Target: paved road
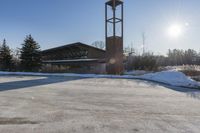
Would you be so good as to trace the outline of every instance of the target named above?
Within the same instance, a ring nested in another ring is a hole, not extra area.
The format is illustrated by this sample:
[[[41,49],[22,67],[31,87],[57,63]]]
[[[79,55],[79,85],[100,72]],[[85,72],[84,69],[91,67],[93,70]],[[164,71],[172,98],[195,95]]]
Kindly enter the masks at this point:
[[[83,79],[72,77],[32,77],[0,76],[0,133],[135,133],[200,133],[200,91],[180,88],[172,88],[148,82],[136,80],[118,79],[99,79],[93,78]]]

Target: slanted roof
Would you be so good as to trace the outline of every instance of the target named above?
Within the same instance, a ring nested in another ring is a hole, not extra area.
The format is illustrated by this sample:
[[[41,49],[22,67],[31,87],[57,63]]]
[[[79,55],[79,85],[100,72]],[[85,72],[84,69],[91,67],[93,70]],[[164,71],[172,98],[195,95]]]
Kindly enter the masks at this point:
[[[83,63],[81,64],[88,63],[105,63],[105,60],[101,59],[76,59],[72,60],[54,60],[44,61],[41,63],[48,64],[74,64],[79,63],[77,64]]]
[[[94,47],[90,45],[85,44],[80,42],[75,42],[77,43],[73,43],[61,46],[53,48],[47,49],[42,51],[42,53],[47,53],[48,52],[60,50],[66,48],[74,47],[81,46],[88,48],[94,49],[100,51],[104,52],[106,51],[95,47]]]
[[[87,45],[83,43],[77,42],[78,43],[74,43],[66,45],[53,48],[41,51],[42,57],[43,62],[48,61],[48,63],[62,62],[63,63],[75,62],[76,59],[79,62],[94,62],[94,60],[82,60],[85,59],[96,59],[100,60],[105,59],[106,51],[89,45]]]

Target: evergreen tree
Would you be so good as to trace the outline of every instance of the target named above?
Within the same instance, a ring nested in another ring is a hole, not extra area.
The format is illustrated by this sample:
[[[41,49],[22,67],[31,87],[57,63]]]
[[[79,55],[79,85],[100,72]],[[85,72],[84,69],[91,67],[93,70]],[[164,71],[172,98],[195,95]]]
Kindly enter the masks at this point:
[[[11,70],[12,66],[12,58],[11,51],[9,47],[8,45],[7,47],[6,41],[4,38],[2,46],[0,48],[0,58],[1,70]]]
[[[20,55],[22,69],[25,71],[35,71],[39,70],[39,69],[41,66],[41,60],[40,47],[38,43],[33,39],[31,35],[28,35],[25,39],[20,52],[21,52],[21,57]]]

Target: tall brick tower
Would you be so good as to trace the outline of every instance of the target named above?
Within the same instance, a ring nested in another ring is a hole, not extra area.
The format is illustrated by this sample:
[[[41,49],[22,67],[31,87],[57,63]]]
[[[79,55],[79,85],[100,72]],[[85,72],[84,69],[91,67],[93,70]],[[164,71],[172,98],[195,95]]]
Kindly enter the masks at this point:
[[[106,49],[106,70],[108,74],[122,74],[124,69],[123,68],[123,1],[121,0],[108,0],[105,4],[105,25]]]

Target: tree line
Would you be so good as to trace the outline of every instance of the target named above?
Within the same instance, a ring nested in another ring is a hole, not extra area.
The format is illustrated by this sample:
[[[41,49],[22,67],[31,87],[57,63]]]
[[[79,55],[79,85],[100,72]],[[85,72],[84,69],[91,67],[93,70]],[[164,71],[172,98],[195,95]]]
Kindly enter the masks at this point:
[[[192,49],[185,50],[175,49],[171,50],[169,49],[167,54],[166,56],[160,55],[154,55],[154,54],[149,52],[145,53],[142,55],[134,54],[134,52],[131,52],[127,58],[126,66],[125,66],[127,70],[156,70],[160,67],[168,66],[172,66],[189,65],[200,65],[200,52],[198,52]]]
[[[196,51],[192,49],[189,49],[184,51],[184,50],[175,49],[173,50],[169,50],[167,56],[168,56],[167,60],[167,64],[174,65],[182,65],[186,64],[191,65],[200,65],[200,53],[199,53]]]
[[[6,41],[6,39],[3,40],[2,45],[0,42],[0,70],[3,71],[28,71],[30,72],[37,71],[40,69],[41,65],[41,54],[40,45],[35,41],[31,35],[27,35],[23,43],[21,44],[21,48],[17,50],[13,51],[11,50]]]

